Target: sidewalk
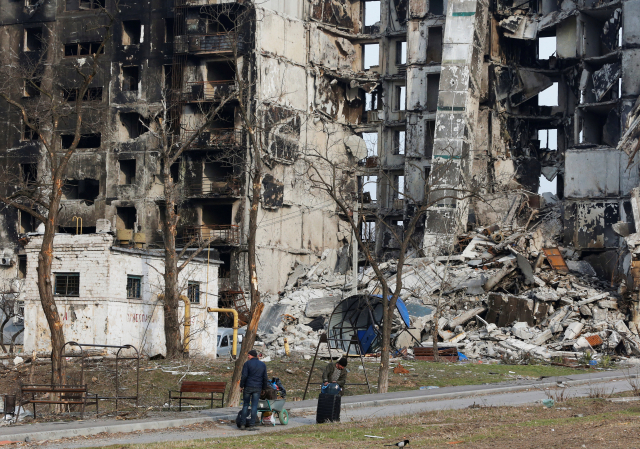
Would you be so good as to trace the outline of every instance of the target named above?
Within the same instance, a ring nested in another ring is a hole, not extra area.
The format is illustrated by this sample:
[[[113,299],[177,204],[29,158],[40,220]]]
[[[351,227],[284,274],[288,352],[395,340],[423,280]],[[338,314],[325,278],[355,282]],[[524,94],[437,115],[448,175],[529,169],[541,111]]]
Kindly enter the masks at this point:
[[[157,417],[126,421],[110,419],[87,419],[83,421],[24,424],[0,427],[0,441],[32,441],[53,440],[78,436],[88,436],[103,433],[125,433],[146,430],[168,429],[207,421],[234,420],[240,408],[235,407],[183,412],[179,418],[163,418]],[[634,373],[630,375],[625,371],[596,371],[583,374],[558,377],[551,377],[538,380],[524,380],[491,384],[448,387],[429,390],[416,390],[342,397],[342,408],[347,410],[365,407],[415,403],[501,393],[516,391],[554,387],[561,383],[568,386],[592,383],[638,376]],[[287,403],[286,409],[295,414],[314,413],[316,409],[317,399]],[[442,408],[446,408],[445,402]]]

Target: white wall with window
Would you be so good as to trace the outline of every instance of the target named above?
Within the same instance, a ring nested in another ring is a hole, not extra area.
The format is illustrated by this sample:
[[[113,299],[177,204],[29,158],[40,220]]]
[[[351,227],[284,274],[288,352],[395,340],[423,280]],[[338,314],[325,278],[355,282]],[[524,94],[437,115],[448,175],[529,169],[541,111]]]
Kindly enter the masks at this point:
[[[131,344],[149,356],[165,353],[163,304],[159,296],[163,294],[164,284],[161,274],[164,270],[162,253],[113,246],[114,237],[109,234],[89,234],[83,235],[57,234],[54,243],[53,288],[66,339],[84,343],[119,345]],[[190,353],[212,357],[216,356],[217,313],[207,313],[207,307],[218,307],[218,269],[222,261],[207,260],[206,255],[202,259],[194,260],[181,273],[179,283],[183,295],[191,299],[191,334]],[[50,351],[49,329],[39,299],[37,284],[37,260],[42,237],[34,235],[26,246],[27,268],[22,296],[25,306],[24,351]],[[181,302],[179,312],[180,321],[184,322],[184,306]]]

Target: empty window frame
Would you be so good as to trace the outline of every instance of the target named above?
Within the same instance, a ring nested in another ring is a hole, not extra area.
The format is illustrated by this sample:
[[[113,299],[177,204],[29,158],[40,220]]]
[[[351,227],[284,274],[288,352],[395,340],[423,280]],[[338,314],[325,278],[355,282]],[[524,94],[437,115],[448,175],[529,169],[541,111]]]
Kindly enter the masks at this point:
[[[394,154],[403,155],[405,154],[405,142],[406,134],[405,130],[393,130],[393,148]]]
[[[428,4],[429,6],[429,10],[428,12],[435,15],[443,15],[444,13],[443,0],[429,0]]]
[[[394,182],[392,195],[393,199],[400,199],[404,198],[405,184],[405,176],[403,175],[395,175],[393,181]]]
[[[31,232],[35,232],[37,228],[36,220],[30,213],[23,211],[19,211],[19,234],[23,234]]]
[[[116,207],[116,229],[134,229],[137,218],[137,213],[135,207]]]
[[[364,1],[364,23],[365,27],[369,27],[381,21],[381,4],[380,0],[374,0],[372,1]]]
[[[552,86],[542,91],[538,95],[538,106],[558,106],[558,83],[554,82]]]
[[[63,199],[68,200],[83,200],[94,201],[99,195],[99,180],[88,178],[80,180],[66,179],[62,188]]]
[[[372,157],[378,155],[378,135],[377,131],[372,133],[362,133],[362,137],[365,143],[367,150],[367,157]]]
[[[165,91],[166,92],[168,93],[172,87],[172,65],[163,65],[163,83]]]
[[[65,44],[64,49],[64,57],[71,57],[86,56],[93,55],[98,53],[103,54],[104,52],[104,48],[100,42],[77,42]]]
[[[396,65],[405,65],[407,62],[407,42],[405,41],[397,41],[396,44]]]
[[[427,76],[427,112],[437,112],[438,97],[439,93],[439,88],[440,74],[432,74]]]
[[[381,106],[381,91],[375,91],[371,93],[365,93],[365,111],[369,111],[381,109],[378,107]]]
[[[30,127],[23,121],[22,134],[21,140],[26,141],[34,141],[39,140],[39,135],[38,131]],[[37,121],[34,125],[34,126],[38,127]]]
[[[406,86],[396,86],[396,101],[395,103],[397,112],[398,111],[402,111],[406,110]]]
[[[119,185],[130,185],[135,183],[136,173],[136,159],[131,159],[129,160],[119,160]]]
[[[131,113],[119,113],[120,127],[120,138],[123,140],[133,139],[137,138],[148,131],[148,120],[138,113],[133,112]]]
[[[557,151],[557,129],[542,129],[537,131],[538,137],[539,142],[540,140],[540,149],[546,149],[554,151]]]
[[[379,46],[378,42],[373,44],[363,44],[362,49],[363,69],[368,70],[372,67],[377,67],[379,64]]]
[[[361,223],[360,228],[360,233],[362,242],[375,242],[376,238],[376,225],[375,221],[366,221]]]
[[[27,272],[27,259],[26,255],[18,255],[18,278],[23,280],[26,276]]]
[[[55,273],[54,295],[59,296],[79,296],[79,283],[80,273]]]
[[[94,133],[92,134],[85,134],[81,135],[77,148],[81,149],[85,149],[98,148],[101,146],[101,133]],[[70,149],[76,135],[71,134],[61,135],[62,147],[64,149]]]
[[[174,19],[170,18],[166,18],[165,20],[164,18],[164,42],[167,43],[173,43],[174,39]]]
[[[363,197],[363,202],[375,202],[377,198],[377,176],[359,176],[360,189],[362,193]]]
[[[24,28],[24,45],[23,47],[25,52],[32,52],[39,51],[42,47],[42,28],[39,27],[35,28]]]
[[[128,299],[142,299],[141,290],[142,280],[142,276],[128,275],[127,280],[126,290]]]
[[[37,181],[37,163],[21,163],[20,166],[21,178],[22,182],[28,185],[34,185]]]
[[[187,296],[189,300],[192,304],[199,304],[200,302],[200,284],[199,282],[189,281],[188,283],[187,292]]]
[[[435,134],[435,120],[429,120],[425,122],[425,142],[424,149],[425,147],[424,154],[425,158],[431,159],[433,155],[434,140]]]
[[[138,91],[139,79],[139,66],[123,66],[122,69],[122,91]]]
[[[442,27],[428,27],[427,55],[426,62],[429,63],[441,63],[442,61],[443,38]]]
[[[538,60],[547,60],[556,53],[556,39],[555,35],[550,37],[542,37],[538,38]]]
[[[83,96],[83,101],[101,101],[102,99],[103,87],[88,87]],[[77,101],[79,94],[79,90],[80,89],[76,88],[63,89],[63,96],[64,100],[70,102]]]
[[[141,29],[141,22],[138,20],[127,20],[122,22],[122,45],[137,45],[141,43]]]
[[[40,90],[41,82],[40,78],[36,77],[24,80],[23,97],[28,98],[32,97],[39,96],[41,92]]]

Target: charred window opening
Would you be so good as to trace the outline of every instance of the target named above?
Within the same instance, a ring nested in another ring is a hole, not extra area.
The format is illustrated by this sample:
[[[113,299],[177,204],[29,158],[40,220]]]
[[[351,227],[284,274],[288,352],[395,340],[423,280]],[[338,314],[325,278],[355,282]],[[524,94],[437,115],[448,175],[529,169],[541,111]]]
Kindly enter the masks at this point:
[[[425,122],[425,144],[424,149],[425,147],[424,156],[427,158],[432,158],[433,152],[434,141],[435,133],[435,120],[430,120]]]
[[[148,120],[144,118],[141,114],[135,113],[119,113],[120,127],[119,128],[120,139],[123,140],[133,139],[137,138],[148,131]]]
[[[232,204],[211,204],[209,205],[203,205],[202,210],[202,224],[206,226],[228,225],[232,224]]]
[[[166,18],[165,20],[164,18],[164,42],[167,43],[173,43],[174,39],[174,19],[170,18]]]
[[[429,0],[428,4],[429,6],[429,13],[436,15],[443,15],[444,13],[443,0]]]
[[[40,90],[41,82],[40,78],[32,78],[28,79],[25,79],[24,82],[23,97],[32,97],[39,96],[41,92]]]
[[[129,91],[133,92],[138,91],[139,79],[139,66],[123,66],[121,70],[122,78],[122,91]]]
[[[141,22],[138,20],[129,20],[127,21],[122,21],[122,44],[126,46],[127,45],[137,45],[141,43]]]
[[[89,87],[85,92],[82,97],[83,101],[101,101],[102,99],[103,87]],[[79,90],[80,89],[76,88],[63,89],[63,96],[64,100],[68,102],[73,102],[78,100],[79,94]]]
[[[400,111],[402,111],[406,110],[406,86],[396,86],[395,91],[396,93],[395,110]]]
[[[84,134],[80,136],[79,142],[77,148],[81,149],[85,149],[98,148],[101,146],[101,133],[94,133],[92,134]],[[62,147],[63,149],[67,149],[71,148],[73,142],[75,137],[72,133],[67,135],[61,135]]]
[[[437,109],[439,90],[440,75],[438,74],[427,75],[427,112],[436,112]]]
[[[35,52],[41,50],[42,46],[43,39],[42,34],[42,28],[38,27],[39,28],[26,28],[24,31],[24,52]]]
[[[220,253],[218,258],[222,263],[218,270],[218,278],[230,278],[231,270],[231,253]]]
[[[168,92],[171,90],[172,86],[172,65],[163,65],[163,83],[165,91]]]
[[[27,259],[26,255],[18,255],[18,278],[23,280],[26,276],[27,272]]]
[[[405,138],[406,134],[405,130],[393,130],[393,150],[394,154],[401,155],[405,155]]]
[[[379,65],[379,47],[380,47],[378,43],[374,43],[370,44],[362,44],[362,54],[363,70],[369,70],[373,67],[377,68]]]
[[[29,212],[19,211],[20,233],[23,234],[31,232],[35,232],[37,228],[36,220]]]
[[[20,168],[21,178],[22,182],[26,185],[34,185],[37,181],[37,163],[24,163],[20,164]]]
[[[427,50],[427,54],[426,63],[442,63],[443,39],[442,27],[429,27],[428,30]]]
[[[25,122],[23,122],[22,131],[22,136],[21,140],[26,141],[34,141],[39,140],[39,134],[38,129],[39,125],[37,121],[33,124],[36,129],[33,128],[28,126]]]
[[[130,185],[135,183],[136,175],[136,159],[131,159],[129,160],[119,160],[119,185]]]
[[[180,179],[180,164],[181,163],[177,162],[173,164],[172,164],[170,168],[170,173],[172,180],[174,184],[178,183]]]
[[[65,57],[73,57],[94,55],[98,53],[103,55],[104,51],[104,47],[101,47],[101,42],[77,42],[65,44],[64,49],[64,53]]]
[[[405,41],[397,41],[396,44],[396,65],[405,65],[407,62],[407,42]]]
[[[81,180],[66,179],[62,188],[63,199],[68,200],[83,200],[94,201],[99,195],[99,181],[95,179],[86,178]]]
[[[91,10],[100,9],[105,7],[105,0],[66,0],[66,11]]]
[[[207,81],[223,81],[234,80],[236,75],[235,71],[235,67],[232,63],[225,61],[218,61],[214,62],[209,62],[206,64],[207,70]]]
[[[137,213],[135,207],[116,207],[116,229],[121,230],[127,229],[134,230],[137,219]]]

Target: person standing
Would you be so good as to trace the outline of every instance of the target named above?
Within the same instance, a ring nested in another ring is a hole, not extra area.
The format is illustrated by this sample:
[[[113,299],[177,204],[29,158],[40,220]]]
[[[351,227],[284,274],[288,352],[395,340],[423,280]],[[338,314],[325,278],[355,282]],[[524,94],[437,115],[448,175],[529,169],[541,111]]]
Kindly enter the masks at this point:
[[[245,431],[249,404],[251,404],[251,415],[249,425],[249,430],[258,430],[255,424],[257,417],[257,413],[258,403],[261,391],[269,382],[266,365],[265,363],[259,360],[257,352],[254,349],[248,352],[248,359],[243,366],[240,384],[240,387],[243,393],[243,405],[240,422],[240,429]]]
[[[330,362],[325,368],[322,375],[323,379],[323,385],[327,385],[331,383],[336,383],[341,387],[340,395],[343,395],[344,388],[346,381],[348,371],[346,370],[347,362],[348,364],[346,357],[342,357],[337,363]]]

